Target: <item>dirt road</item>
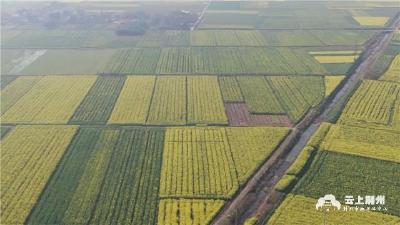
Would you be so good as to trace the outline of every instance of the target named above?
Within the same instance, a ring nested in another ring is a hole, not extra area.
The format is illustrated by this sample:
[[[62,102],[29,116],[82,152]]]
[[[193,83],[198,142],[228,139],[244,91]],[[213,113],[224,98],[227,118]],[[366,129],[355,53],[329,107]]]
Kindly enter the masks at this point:
[[[203,17],[211,2],[211,0],[210,0],[206,2],[204,7],[197,20],[190,29],[191,31],[195,30],[198,25],[201,21]]]

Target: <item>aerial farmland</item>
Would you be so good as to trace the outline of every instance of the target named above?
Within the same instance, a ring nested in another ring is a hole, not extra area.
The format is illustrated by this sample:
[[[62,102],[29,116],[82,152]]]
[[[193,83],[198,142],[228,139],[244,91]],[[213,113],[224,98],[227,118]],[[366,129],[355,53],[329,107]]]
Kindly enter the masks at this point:
[[[397,0],[345,1],[333,0],[240,1],[91,1],[20,1],[2,0],[1,5],[0,148],[0,224],[53,225],[284,225],[369,225],[399,225],[400,221],[400,4]]]

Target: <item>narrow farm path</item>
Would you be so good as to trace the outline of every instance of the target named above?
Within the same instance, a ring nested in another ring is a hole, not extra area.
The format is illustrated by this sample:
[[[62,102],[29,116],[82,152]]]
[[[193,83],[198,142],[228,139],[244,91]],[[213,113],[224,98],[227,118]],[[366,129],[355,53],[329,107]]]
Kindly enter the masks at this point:
[[[211,0],[210,0],[206,2],[204,7],[197,20],[190,29],[191,31],[195,30],[198,25],[201,21],[203,17],[211,2]]]

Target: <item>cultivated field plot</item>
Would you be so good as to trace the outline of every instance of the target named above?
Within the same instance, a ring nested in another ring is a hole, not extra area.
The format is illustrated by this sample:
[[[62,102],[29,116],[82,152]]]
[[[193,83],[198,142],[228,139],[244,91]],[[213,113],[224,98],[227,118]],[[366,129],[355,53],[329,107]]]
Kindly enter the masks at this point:
[[[224,128],[172,128],[166,130],[166,140],[163,159],[162,174],[160,184],[160,197],[202,197],[215,198],[230,197],[238,187],[237,176],[234,163]]]
[[[2,89],[0,97],[1,103],[1,115],[2,115],[11,107],[23,96],[32,89],[32,88],[40,79],[40,77],[21,77],[13,81],[13,82]],[[2,83],[3,85],[3,77],[1,77]]]
[[[351,47],[353,48],[358,45],[362,45],[375,34],[375,31],[367,30],[356,30],[358,31],[352,30],[312,30],[311,33],[316,37],[323,43],[328,46],[346,46],[347,48]]]
[[[380,77],[380,80],[389,81],[400,82],[400,54],[398,54],[392,61],[389,67],[385,73]]]
[[[394,179],[400,171],[400,164],[395,162],[384,161],[368,158],[337,153],[325,151],[320,151],[314,160],[313,164],[304,177],[295,188],[293,194],[302,195],[317,199],[327,193],[331,193],[340,201],[344,201],[346,195],[359,195],[365,193],[377,193],[374,195],[385,195],[385,205],[388,209],[387,213],[399,216],[400,198],[397,193],[400,186],[400,180]]]
[[[225,201],[219,200],[181,199],[161,199],[160,202],[158,214],[158,225],[166,225],[175,224],[179,225],[196,224],[209,224],[209,223],[213,217],[223,205]]]
[[[141,49],[125,49],[117,50],[112,56],[105,66],[105,68],[99,73],[110,74],[154,74],[155,70],[160,54],[161,49],[155,48],[143,48]]]
[[[286,115],[262,114],[252,114],[249,109],[245,103],[225,103],[225,109],[229,122],[230,126],[282,126],[291,127],[292,123],[290,119]]]
[[[255,170],[272,152],[289,132],[289,128],[283,128],[261,127],[259,128],[253,127],[247,128],[226,128],[226,134],[230,144],[233,159],[235,163],[239,184],[243,184],[247,179]],[[246,152],[242,150],[246,148]]]
[[[132,128],[126,129],[114,129],[82,128],[72,142],[51,179],[48,183],[41,196],[26,222],[30,224],[118,224],[155,224],[157,219],[158,195],[158,190],[164,134],[162,129],[136,129]]]
[[[17,79],[5,88],[2,92],[2,100],[5,99],[4,104],[5,110],[1,117],[2,123],[15,123],[44,124],[66,124],[95,81],[96,76],[46,76],[36,78],[22,77]]]
[[[188,113],[187,116],[187,120],[188,124],[227,124],[228,120],[225,114],[221,93],[219,89],[218,81],[217,77],[213,76],[201,76],[197,77],[187,77],[187,100],[188,98],[187,109]]]
[[[278,76],[276,77],[265,77],[273,89],[279,101],[285,109],[285,110],[292,121],[296,121],[300,120],[305,113],[313,106],[317,105],[323,99],[325,95],[324,80],[322,77],[283,77]]]
[[[108,122],[110,124],[139,124],[162,125],[206,124],[228,124],[228,120],[225,114],[223,101],[216,76],[198,76],[194,77],[176,76],[165,76],[161,77],[149,76],[128,76]]]
[[[128,76],[123,87],[115,105],[112,113],[108,122],[108,123],[113,124],[144,124],[146,121],[148,112],[150,105],[156,78],[155,76]]]
[[[190,199],[194,197],[226,199],[232,196],[240,184],[245,181],[254,170],[264,159],[268,157],[276,146],[288,131],[288,128],[169,128],[166,132],[166,136],[163,159],[160,186],[160,196],[163,198],[174,198],[185,197]]]
[[[383,77],[382,80],[389,79],[393,81],[396,81],[396,75],[392,76],[389,69],[391,64],[395,60],[396,56],[400,54],[400,45],[395,43],[394,39],[393,39],[390,44],[385,50],[383,53],[374,64],[371,71],[370,70],[369,76],[374,78]],[[394,62],[392,69],[393,69],[397,68],[396,67]],[[389,73],[385,76],[382,75],[387,72]]]
[[[54,170],[58,164],[77,129],[75,126],[48,126],[35,125],[31,126],[18,126],[13,130],[1,141],[2,149],[1,165],[2,177],[1,181],[2,193],[1,217],[4,224],[23,224],[27,218],[31,210],[35,205]]]
[[[74,48],[97,47],[130,47],[136,44],[138,37],[117,36],[112,30],[97,30],[57,29],[53,30],[41,29],[35,29],[33,30],[23,30],[18,34],[13,37],[7,39],[2,42],[2,46],[8,48]],[[2,30],[7,34],[15,30]]]
[[[47,50],[45,54],[41,56],[31,63],[15,74],[28,75],[45,75],[49,74],[54,75],[69,75],[73,74],[80,75],[89,75],[96,74],[102,72],[104,67],[107,63],[113,56],[115,50],[111,49],[94,50],[74,49],[55,49],[53,50]]]
[[[255,28],[257,23],[262,19],[257,15],[257,11],[244,11],[240,12],[224,11],[219,11],[215,12],[211,11],[210,12],[206,12],[199,26],[200,29],[207,29],[211,28],[216,29],[214,28],[222,29],[227,28],[250,29]]]
[[[295,75],[326,74],[328,73],[323,66],[310,56],[302,49],[278,48],[231,47],[228,48],[218,47],[209,48],[204,47],[193,47],[191,51],[191,59],[193,67],[192,72],[195,74],[223,74],[227,75],[234,74],[246,75],[251,74],[259,74],[263,75],[267,74],[276,75]]]
[[[325,46],[325,44],[319,39],[310,31],[294,30],[283,30],[279,31],[273,30],[263,30],[262,33],[265,37],[267,41],[270,46]]]
[[[342,124],[361,126],[384,127],[396,129],[399,129],[400,119],[400,87],[397,83],[380,81],[365,80],[350,99],[338,121]]]
[[[206,46],[210,47],[221,46],[265,46],[269,45],[266,39],[261,32],[254,30],[197,30],[190,32],[190,46]]]
[[[328,71],[333,72],[337,72],[340,74],[345,74],[352,64],[356,61],[358,57],[360,52],[356,51],[347,51],[343,50],[341,51],[319,51],[309,52],[315,59],[316,60],[324,66]]]
[[[240,86],[243,94],[244,100],[248,107],[250,112],[257,113],[285,114],[285,111],[280,104],[272,89],[265,78],[266,77],[256,77],[252,78],[246,77],[237,77]]]
[[[319,104],[325,98],[328,87],[330,94],[340,82],[331,82],[330,87],[326,86],[326,78],[319,76],[254,76],[250,77],[240,76],[234,77],[223,76],[219,77],[222,94],[225,103],[244,103],[247,105],[230,104],[226,104],[226,111],[231,124],[243,125],[248,124],[253,124],[257,121],[262,124],[264,123],[273,124],[280,120],[284,124],[288,124],[288,120],[284,118],[289,116],[290,120],[297,123],[309,109]],[[277,115],[280,117],[271,117],[271,115]],[[250,116],[248,112],[253,113]]]
[[[224,102],[243,102],[244,100],[241,88],[240,87],[236,77],[230,76],[223,76],[219,77],[219,83]]]
[[[389,19],[389,17],[385,17],[369,16],[355,16],[354,19],[362,26],[374,26],[383,27]]]
[[[163,76],[157,78],[155,88],[153,95],[151,104],[146,124],[157,125],[185,125],[187,120],[187,110],[186,106],[187,100],[186,92],[187,94],[186,79],[188,79],[184,76]]]
[[[397,132],[386,130],[372,129],[348,126],[332,125],[321,147],[324,150],[346,153],[385,160],[400,162],[400,134]]]
[[[105,124],[107,121],[114,107],[116,101],[124,84],[125,77],[97,77],[96,81],[91,88],[79,106],[75,111],[73,116],[69,121],[69,123],[74,124]]]
[[[328,96],[332,94],[332,93],[336,88],[342,81],[345,77],[346,76],[325,76],[325,96]]]
[[[353,224],[358,225],[369,224],[373,225],[386,224],[395,224],[400,221],[399,217],[376,212],[353,212],[331,211],[327,213],[321,210],[319,211],[315,209],[315,205],[319,197],[313,198],[307,197],[300,195],[289,194],[266,224],[273,225],[296,224],[300,225],[303,224],[323,224],[325,220],[330,224]]]

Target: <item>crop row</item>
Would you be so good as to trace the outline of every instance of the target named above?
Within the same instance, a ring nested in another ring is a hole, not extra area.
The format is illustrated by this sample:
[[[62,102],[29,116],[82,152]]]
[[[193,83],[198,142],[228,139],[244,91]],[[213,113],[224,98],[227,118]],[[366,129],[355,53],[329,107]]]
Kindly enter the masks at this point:
[[[244,97],[244,99],[249,108],[250,112],[257,113],[263,113],[282,114],[285,112],[278,100],[274,94],[272,89],[264,77],[256,77],[252,78],[244,77],[237,77],[239,83]]]
[[[147,48],[145,49],[125,49],[117,50],[105,66],[105,67],[101,73],[110,74],[150,74],[154,73],[161,51],[159,48]]]
[[[244,100],[241,89],[239,85],[236,77],[230,76],[223,76],[219,77],[219,83],[224,102],[243,102]]]
[[[9,91],[10,96],[5,96],[6,100],[6,108],[11,107],[6,111],[4,112],[1,118],[3,122],[8,123],[51,123],[55,124],[66,123],[72,115],[97,78],[93,76],[65,76],[61,77],[55,76],[47,76],[40,79],[35,83],[26,79],[21,79],[25,82],[19,82],[19,79],[15,80],[17,86],[8,88],[4,91]],[[17,96],[16,101],[13,94],[17,93],[22,96]],[[25,88],[21,90],[17,90],[20,85]],[[14,82],[10,84],[10,86],[14,85]]]
[[[381,76],[380,80],[391,81],[400,82],[400,54],[398,54],[392,61],[389,67],[385,73]]]
[[[160,197],[221,197],[226,196],[236,190],[238,185],[235,167],[231,154],[228,142],[223,128],[206,128],[202,129],[190,128],[167,129],[161,180],[160,183]]]
[[[332,151],[369,157],[398,162],[400,162],[400,157],[397,150],[400,148],[400,133],[388,130],[373,129],[349,126],[333,125],[327,135],[323,145],[321,147],[322,149]]]
[[[305,114],[309,108],[318,104],[324,97],[325,90],[324,89],[324,79],[320,77],[281,77],[268,77],[266,78],[269,83],[276,94],[279,101],[285,109],[290,118],[294,121],[298,121]]]
[[[113,129],[81,128],[77,136],[73,141],[52,178],[46,187],[27,221],[28,224],[150,224],[155,224],[157,219],[158,190],[163,143],[164,131],[159,129]]]
[[[259,164],[268,156],[288,131],[286,128],[169,128],[166,132],[166,136],[160,185],[160,196],[163,198],[174,197],[183,197],[190,198],[194,197],[209,198],[226,198],[231,196],[235,192],[239,185],[245,181]]]
[[[186,120],[187,114],[186,105],[187,99],[186,92],[186,83],[187,78],[184,76],[163,76],[157,78],[155,87],[147,120],[147,124],[156,125],[166,125],[170,124],[177,125],[182,125],[186,124]]]
[[[2,201],[1,208],[1,214],[2,224],[23,224],[39,198],[41,192],[45,187],[53,171],[58,164],[75,133],[78,128],[74,126],[18,126],[2,141],[1,174],[2,172],[1,185],[1,197]]]
[[[400,87],[398,84],[389,82],[365,80],[350,99],[343,112],[340,118],[340,123],[344,124],[367,125],[374,126],[397,127],[400,123],[399,108],[400,100]]]
[[[219,200],[210,200],[188,199],[162,199],[160,201],[158,215],[158,225],[194,225],[209,224],[209,223],[213,217],[223,205],[225,201]]]
[[[123,86],[124,85],[125,77],[98,77],[93,85],[79,106],[74,113],[72,117],[69,122],[74,124],[95,123],[106,123],[113,109],[115,102],[118,97]]]
[[[108,122],[115,124],[127,123],[138,124],[142,124],[146,122],[148,112],[150,105],[156,78],[153,76],[130,76],[126,78],[125,83],[117,100],[115,104],[114,109],[112,113]]]
[[[327,72],[320,64],[304,51],[300,49],[296,49],[292,50],[287,48],[255,48],[249,47],[245,48],[231,47],[203,47],[199,48],[194,47],[190,48],[164,48],[158,62],[156,72],[162,74],[187,74],[191,73],[196,74],[249,74],[247,73],[260,74],[264,73],[271,74],[302,74],[306,75],[311,74],[326,74]]]
[[[187,105],[187,111],[188,113],[187,118],[187,122],[190,124],[200,123],[205,124],[227,124],[227,118],[225,114],[224,107],[220,90],[218,82],[217,77],[207,76],[200,76],[196,77],[187,77],[187,96],[188,100]]]
[[[0,97],[1,99],[0,103],[1,105],[1,115],[2,115],[10,108],[23,96],[32,89],[32,88],[40,79],[40,77],[22,77],[12,82],[3,89],[2,89]]]

